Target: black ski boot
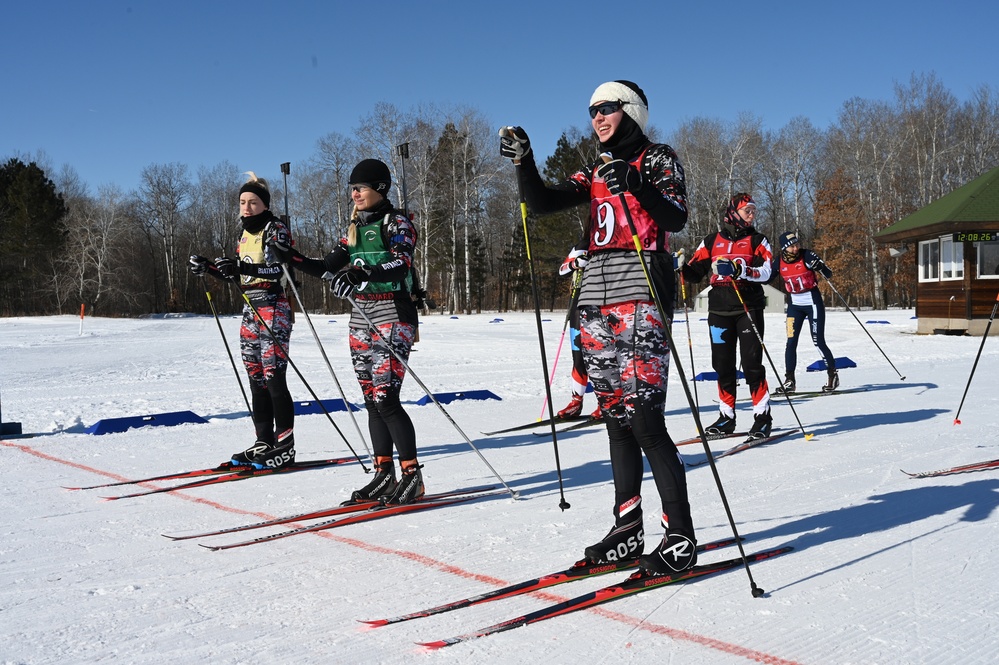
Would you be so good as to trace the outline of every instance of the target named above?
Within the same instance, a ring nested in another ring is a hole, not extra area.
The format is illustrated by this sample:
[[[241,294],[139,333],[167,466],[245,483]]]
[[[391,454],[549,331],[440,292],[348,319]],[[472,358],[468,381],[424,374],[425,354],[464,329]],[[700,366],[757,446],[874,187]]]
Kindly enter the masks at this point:
[[[822,387],[822,392],[832,392],[836,390],[840,385],[840,381],[838,376],[838,372],[836,369],[828,370],[828,383]]]
[[[664,575],[678,573],[689,569],[696,565],[697,558],[696,541],[692,533],[688,534],[667,531],[662,541],[657,548],[647,555],[641,556],[639,565],[643,573],[650,575]]]
[[[731,417],[721,414],[718,419],[704,430],[705,434],[715,436],[731,434],[735,432],[736,422],[734,415]]]
[[[749,439],[764,439],[770,437],[772,430],[772,417],[769,408],[767,411],[754,417],[754,423],[749,432]]]
[[[350,499],[341,505],[346,505],[377,500],[394,492],[396,488],[395,466],[390,458],[385,461],[378,462],[375,466],[373,479],[364,487],[353,492]]]
[[[255,468],[262,469],[277,469],[294,463],[296,453],[294,445],[294,435],[290,431],[283,435],[279,436],[279,441],[275,444],[269,445],[262,449],[259,449],[254,456],[250,458],[250,462]]]
[[[393,493],[382,500],[384,505],[399,505],[412,503],[422,498],[425,493],[425,489],[421,469],[423,466],[415,463],[402,469],[402,473]]]
[[[589,562],[595,564],[637,559],[642,553],[644,549],[644,528],[642,515],[640,511],[636,518],[625,524],[614,526],[600,542],[585,548],[584,555]]]
[[[793,374],[790,373],[786,375],[784,383],[773,392],[776,394],[790,394],[795,392],[796,386],[795,378]]]
[[[238,452],[232,455],[230,461],[234,465],[251,465],[253,459],[257,454],[263,452],[275,444],[265,441],[259,440],[245,450]]]

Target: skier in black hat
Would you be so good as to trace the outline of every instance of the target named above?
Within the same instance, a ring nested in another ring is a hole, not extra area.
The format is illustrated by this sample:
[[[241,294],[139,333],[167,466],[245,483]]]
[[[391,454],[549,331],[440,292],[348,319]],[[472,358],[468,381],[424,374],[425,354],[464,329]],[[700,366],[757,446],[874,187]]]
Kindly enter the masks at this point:
[[[348,178],[354,210],[347,234],[323,259],[308,258],[273,237],[274,245],[292,265],[306,273],[329,280],[334,294],[341,298],[352,297],[355,309],[349,323],[349,340],[352,363],[364,396],[375,461],[375,476],[366,486],[352,493],[352,502],[380,499],[387,504],[404,504],[419,500],[425,492],[421,466],[418,462],[415,428],[399,399],[406,368],[392,353],[387,345],[408,362],[418,323],[418,314],[411,292],[410,271],[418,234],[411,220],[387,198],[392,179],[388,166],[377,159],[365,159],[356,165]],[[398,454],[402,474],[397,480],[393,458],[393,447]],[[358,311],[362,311],[378,329],[376,335]]]

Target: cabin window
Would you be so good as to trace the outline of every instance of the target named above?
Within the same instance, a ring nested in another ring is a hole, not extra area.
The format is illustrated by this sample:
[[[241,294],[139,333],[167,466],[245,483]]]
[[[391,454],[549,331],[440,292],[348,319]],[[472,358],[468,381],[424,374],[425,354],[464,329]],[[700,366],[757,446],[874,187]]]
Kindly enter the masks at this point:
[[[985,241],[974,243],[977,251],[978,277],[985,279],[999,279],[999,241]]]
[[[940,261],[941,265],[940,276],[941,280],[950,280],[963,279],[964,275],[964,270],[963,243],[954,243],[952,236],[940,237]]]
[[[924,241],[919,243],[919,281],[939,281],[940,248],[939,241],[935,239],[931,241]]]
[[[951,235],[919,243],[919,282],[959,280],[964,278],[964,266],[963,243],[954,243]]]

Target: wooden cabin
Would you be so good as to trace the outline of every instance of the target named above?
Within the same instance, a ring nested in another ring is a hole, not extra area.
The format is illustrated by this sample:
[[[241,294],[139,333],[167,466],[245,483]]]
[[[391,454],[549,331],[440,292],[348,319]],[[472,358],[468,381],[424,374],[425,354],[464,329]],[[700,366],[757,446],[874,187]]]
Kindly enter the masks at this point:
[[[916,311],[919,333],[983,335],[999,295],[999,166],[875,234],[876,242],[894,247],[903,244],[912,245],[918,250],[912,253],[913,267],[917,274]],[[992,325],[990,335],[999,334],[999,325]]]

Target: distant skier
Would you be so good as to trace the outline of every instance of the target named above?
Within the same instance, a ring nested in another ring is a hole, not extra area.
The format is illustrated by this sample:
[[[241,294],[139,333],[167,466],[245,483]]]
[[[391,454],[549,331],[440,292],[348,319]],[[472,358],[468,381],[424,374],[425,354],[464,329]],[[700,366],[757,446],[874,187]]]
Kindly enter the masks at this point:
[[[695,540],[683,464],[667,430],[663,414],[670,356],[665,329],[673,312],[657,310],[627,221],[629,214],[640,236],[663,307],[671,306],[674,300],[674,276],[668,240],[670,233],[684,229],[687,216],[684,172],[672,147],[654,143],[644,134],[648,118],[648,100],[638,85],[628,81],[613,81],[599,85],[590,97],[589,114],[601,151],[614,155],[609,164],[599,160],[587,164],[564,181],[548,187],[539,174],[527,133],[520,127],[501,128],[501,155],[521,164],[517,171],[529,207],[537,214],[546,214],[585,204],[590,206],[589,223],[569,260],[571,269],[584,269],[578,306],[582,346],[587,371],[607,428],[614,485],[614,525],[603,540],[585,549],[585,557],[594,562],[641,558],[642,569],[658,575],[684,570],[696,564]],[[642,451],[650,464],[662,505],[665,537],[655,549],[644,557],[644,527],[640,495],[644,469]]]
[[[292,311],[281,280],[283,273],[279,258],[264,242],[265,235],[281,234],[290,242],[290,232],[283,222],[269,210],[270,194],[267,181],[248,171],[250,178],[239,190],[240,221],[243,230],[236,247],[237,260],[227,257],[217,258],[213,264],[203,256],[191,255],[189,270],[196,275],[210,274],[220,279],[239,280],[239,287],[253,305],[245,304],[240,332],[241,355],[249,377],[252,400],[252,416],[257,440],[252,446],[233,455],[231,460],[233,464],[277,468],[295,461],[294,433],[294,404],[287,385],[286,375],[288,362],[287,352],[292,326]]]
[[[799,335],[807,317],[812,341],[824,358],[827,369],[828,380],[822,391],[831,392],[837,389],[840,384],[833,354],[826,344],[824,336],[825,311],[816,273],[820,273],[830,279],[832,272],[814,251],[807,249],[802,249],[797,235],[791,231],[780,236],[780,255],[777,268],[788,298],[786,323],[787,331],[787,341],[785,349],[785,381],[774,393],[792,393],[796,390],[795,373],[797,358],[796,352]]]
[[[767,438],[773,429],[761,342],[753,328],[754,324],[761,339],[764,333],[764,312],[766,300],[762,285],[771,279],[773,257],[768,239],[753,226],[757,207],[749,194],[739,193],[731,198],[724,215],[721,230],[705,237],[682,268],[683,277],[690,282],[697,282],[710,273],[711,288],[708,299],[708,323],[711,339],[712,366],[717,374],[720,413],[718,419],[704,430],[706,434],[733,434],[736,426],[735,408],[737,379],[736,353],[739,348],[743,371],[749,386],[753,403],[754,423],[749,431],[751,438]]]

